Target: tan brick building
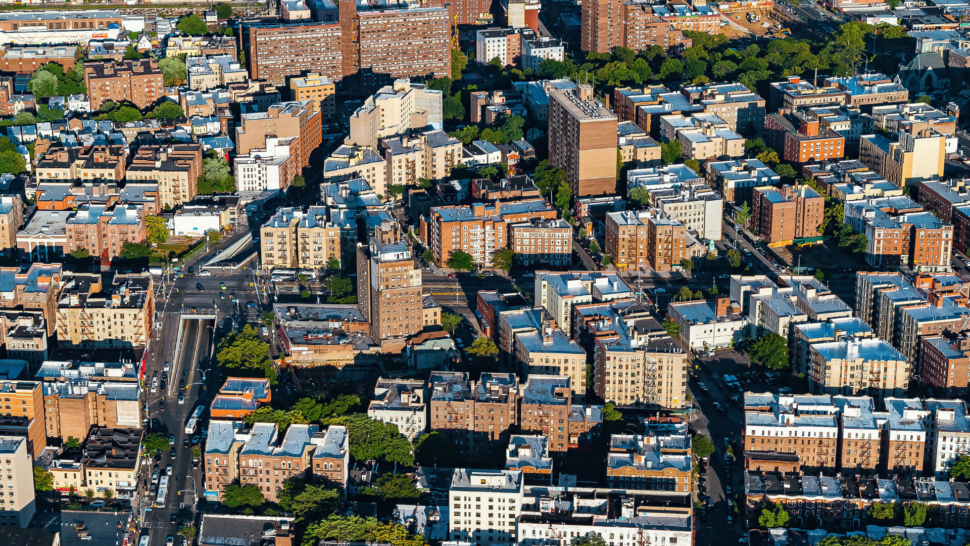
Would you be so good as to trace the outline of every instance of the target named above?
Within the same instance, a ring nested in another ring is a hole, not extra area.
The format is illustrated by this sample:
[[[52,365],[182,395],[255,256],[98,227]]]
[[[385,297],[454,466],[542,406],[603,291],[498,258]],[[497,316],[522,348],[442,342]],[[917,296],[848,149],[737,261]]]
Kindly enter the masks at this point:
[[[256,423],[252,426],[250,438],[242,447],[239,453],[239,485],[254,485],[258,487],[266,499],[277,503],[279,499],[279,491],[283,489],[285,482],[292,478],[302,478],[310,475],[315,448],[314,437],[319,430],[318,425],[294,424],[287,427],[284,437],[280,440],[276,423]]]
[[[303,77],[290,79],[290,85],[291,99],[295,101],[302,101],[307,100],[316,102],[324,120],[332,120],[335,115],[336,102],[335,91],[335,84],[327,77],[317,73],[308,73]]]
[[[268,111],[242,114],[239,124],[236,128],[236,152],[240,155],[248,154],[250,150],[264,148],[266,137],[271,136],[279,138],[298,137],[298,144],[295,148],[291,146],[291,156],[298,170],[308,166],[311,152],[322,144],[322,116],[313,101],[303,100],[276,104],[270,107]]]
[[[810,396],[792,396],[746,393],[744,397],[745,425],[742,440],[746,463],[745,468],[752,468],[752,459],[763,460],[767,458],[777,460],[795,459],[800,467],[806,471],[818,472],[837,468],[837,458],[839,447],[839,429],[834,405]]]
[[[17,233],[24,224],[24,205],[20,194],[0,196],[0,254],[9,257],[15,256],[17,249]]]
[[[421,282],[422,272],[416,266],[409,246],[404,241],[386,245],[372,239],[368,247],[358,244],[357,261],[358,302],[365,319],[371,324],[370,337],[379,344],[390,339],[404,339],[423,330],[424,315]]]
[[[756,226],[761,237],[767,244],[787,244],[795,239],[819,237],[818,227],[822,222],[824,214],[824,198],[808,186],[800,186],[796,188],[786,186],[780,189],[772,187],[762,187],[753,189],[752,225]]]
[[[71,380],[44,377],[43,386],[44,424],[47,437],[60,439],[66,442],[71,437],[84,441],[92,427],[123,428],[141,429],[141,411],[140,392],[137,383],[93,380],[85,384],[72,384]]]
[[[26,272],[21,272],[19,268],[14,267],[0,268],[0,276],[12,279],[12,284],[4,286],[3,290],[0,294],[4,303],[0,309],[7,310],[36,310],[41,312],[46,323],[48,336],[53,336],[55,331],[57,299],[61,293],[62,286],[62,266],[58,264],[38,264],[34,263]]]
[[[648,266],[657,271],[671,271],[674,266],[679,266],[683,259],[687,258],[686,249],[686,227],[678,220],[670,218],[657,208],[646,211],[629,211],[609,213],[606,216],[606,240],[605,251],[617,268],[643,268]]]
[[[246,51],[250,74],[253,80],[266,80],[273,84],[281,86],[285,84],[287,76],[296,76],[308,71],[339,81],[343,77],[341,55],[341,29],[339,24],[306,23],[286,24],[269,23],[263,24],[243,25],[241,30],[242,48]]]
[[[923,421],[929,414],[921,400],[917,399],[888,398],[884,400],[889,417],[886,423],[882,448],[884,469],[889,473],[908,473],[920,475],[924,467],[924,454],[927,447],[927,431]]]
[[[147,238],[144,209],[138,205],[117,205],[113,207],[106,207],[102,205],[83,205],[75,215],[67,220],[66,228],[67,242],[67,253],[86,249],[92,257],[106,257],[112,260],[120,255],[124,243],[140,243]]]
[[[837,341],[812,344],[809,348],[809,357],[811,361],[811,371],[808,375],[811,392],[818,394],[837,394],[854,395],[862,393],[882,397],[901,396],[909,386],[910,368],[904,356],[882,339],[858,339],[844,338]]]
[[[673,24],[661,18],[655,11],[652,6],[644,3],[622,1],[624,2],[609,2],[606,16],[607,26],[612,18],[609,13],[611,7],[619,12],[619,23],[618,27],[619,45],[637,51],[647,50],[656,44],[665,50],[685,48],[692,46],[692,40]],[[603,3],[590,0],[590,6],[597,6],[601,11]],[[584,17],[582,30],[586,29],[586,21]],[[592,23],[593,15],[591,11],[590,18]],[[603,31],[598,29],[597,36]],[[599,19],[603,19],[604,15],[599,15]]]
[[[59,344],[64,347],[110,348],[115,347],[145,347],[152,334],[152,323],[154,316],[154,295],[152,279],[148,273],[115,275],[111,286],[104,286],[101,275],[77,273],[64,279],[64,290],[57,306],[56,328]]]
[[[689,493],[691,489],[692,469],[690,437],[684,429],[684,434],[613,435],[610,440],[606,463],[606,475],[608,487],[622,489],[674,492],[681,494]]]
[[[160,146],[141,146],[132,159],[127,171],[127,180],[132,181],[153,181],[158,183],[158,206],[163,208],[169,207],[173,208],[195,199],[197,180],[202,173],[202,145],[193,143],[185,143]]]
[[[522,377],[527,378],[532,375],[547,375],[568,376],[573,387],[572,394],[579,397],[584,397],[587,389],[586,380],[586,351],[575,341],[570,339],[566,333],[557,328],[546,327],[541,331],[519,333],[515,338],[515,360],[520,363],[520,372]]]
[[[86,148],[67,148],[60,145],[50,147],[45,155],[38,161],[37,172],[38,183],[49,182],[76,182],[79,178],[82,183],[98,181],[122,182],[125,178],[126,151],[124,147],[119,145],[99,145]]]
[[[536,432],[549,438],[549,452],[565,452],[569,449],[577,446],[581,437],[599,434],[602,421],[602,406],[573,405],[569,376],[541,375],[533,375],[519,388],[520,408],[519,419],[520,429],[524,432]]]
[[[312,206],[305,212],[291,208],[283,208],[278,210],[261,229],[261,252],[263,263],[269,267],[309,269],[325,269],[329,260],[334,259],[341,263],[341,268],[353,256],[357,234],[356,221],[352,211],[333,209],[322,206]]]
[[[617,117],[593,96],[593,87],[582,83],[576,90],[552,90],[549,94],[549,160],[553,166],[565,170],[574,196],[578,197],[614,193],[616,188],[617,130]]]
[[[129,101],[143,110],[164,96],[164,77],[154,59],[141,59],[139,60],[126,60],[117,66],[112,62],[86,63],[84,73],[91,110],[96,111],[106,101],[118,102]]]
[[[28,445],[28,451],[32,457],[39,457],[46,447],[46,437],[44,433],[43,412],[43,399],[41,382],[31,381],[0,381],[0,428],[0,434],[13,434],[26,437]]]
[[[462,162],[462,142],[442,131],[431,131],[420,134],[417,138],[402,138],[386,139],[381,142],[385,159],[388,184],[417,186],[419,178],[426,178],[433,181],[447,178],[454,167]]]
[[[515,374],[482,372],[479,382],[469,381],[467,372],[432,372],[429,381],[429,431],[441,433],[449,437],[462,454],[469,457],[479,457],[493,447],[508,438],[509,428],[518,422],[517,402],[518,398],[518,382]]]
[[[138,486],[138,474],[141,463],[141,443],[143,431],[139,429],[110,428],[96,427],[91,433],[84,444],[84,456],[80,462],[84,478],[84,489],[93,491],[97,497],[102,497],[109,490],[116,499],[135,499]]]
[[[560,219],[547,219],[533,218],[526,222],[513,224],[509,227],[511,234],[511,248],[515,254],[517,263],[523,266],[543,264],[554,266],[569,266],[572,261],[572,228],[567,221]]]
[[[949,393],[963,392],[967,389],[970,378],[970,338],[965,334],[956,335],[948,331],[940,335],[923,337],[920,341],[921,345],[920,356],[921,384]]]

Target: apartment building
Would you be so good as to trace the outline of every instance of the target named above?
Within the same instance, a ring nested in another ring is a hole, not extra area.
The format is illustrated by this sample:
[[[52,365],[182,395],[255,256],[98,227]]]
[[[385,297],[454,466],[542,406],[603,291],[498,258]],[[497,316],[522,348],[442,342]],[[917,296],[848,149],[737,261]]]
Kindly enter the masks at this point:
[[[346,495],[346,489],[349,482],[350,462],[349,433],[347,427],[336,425],[331,425],[324,431],[318,431],[313,434],[310,441],[315,445],[312,461],[312,473],[314,477],[330,486],[335,487]]]
[[[511,237],[511,248],[515,254],[517,263],[524,266],[544,264],[548,266],[569,266],[572,261],[572,228],[569,223],[562,219],[550,219],[532,218],[528,221],[509,225]]]
[[[768,110],[773,112],[781,110],[795,111],[800,109],[821,106],[842,105],[847,103],[847,92],[833,85],[825,85],[818,87],[811,83],[804,81],[798,76],[790,76],[785,81],[771,83],[769,93]]]
[[[387,195],[387,178],[386,161],[374,148],[354,145],[342,145],[324,160],[323,176],[325,183],[341,182],[354,179],[364,179],[376,195]]]
[[[591,0],[589,4],[591,11],[588,17],[584,17],[582,30],[587,30],[587,22],[590,30],[591,46],[595,45],[601,53],[610,49],[602,49],[604,39],[608,44],[613,43],[613,47],[620,46],[637,51],[647,50],[656,45],[661,47],[666,51],[690,47],[693,41],[676,25],[665,19],[655,10],[653,5],[634,1],[616,2]],[[613,19],[617,22],[617,28],[611,29],[609,24]],[[604,30],[602,26],[604,22],[608,25]],[[615,15],[610,11],[616,11]]]
[[[928,414],[922,401],[918,399],[886,398],[884,402],[886,412],[890,415],[885,425],[885,433],[882,452],[884,456],[883,466],[887,472],[920,475],[925,467],[924,456],[926,452],[928,438],[927,429],[924,419]]]
[[[902,85],[883,73],[875,72],[868,72],[846,77],[826,77],[824,85],[827,87],[831,86],[846,92],[846,105],[858,107],[868,111],[877,106],[893,104],[906,104],[909,99],[909,91]]]
[[[474,123],[480,123],[486,126],[493,127],[500,124],[504,118],[515,115],[525,117],[528,113],[527,106],[523,101],[519,90],[495,90],[491,91],[474,91],[469,93],[470,120]]]
[[[74,183],[79,179],[83,184],[98,181],[108,181],[119,182],[125,179],[126,150],[124,146],[116,145],[98,145],[85,148],[68,148],[57,144],[50,147],[37,164],[37,173],[38,184],[54,182]]]
[[[475,61],[483,66],[489,64],[492,60],[497,58],[503,67],[508,66],[518,66],[522,64],[522,55],[523,43],[526,38],[532,38],[536,37],[536,32],[530,28],[505,28],[492,27],[475,31],[476,51]]]
[[[549,158],[552,166],[565,170],[573,195],[577,197],[613,193],[616,185],[616,149],[617,117],[593,96],[593,86],[582,84],[575,90],[551,90],[549,97]]]
[[[905,357],[883,339],[852,339],[847,337],[837,341],[813,344],[809,347],[812,370],[808,377],[811,391],[820,394],[842,394],[854,396],[864,394],[881,398],[901,396],[908,387],[909,383],[910,370]]]
[[[680,325],[680,338],[691,348],[712,348],[731,346],[743,338],[748,326],[748,317],[741,313],[741,306],[728,298],[720,297],[712,305],[709,301],[672,303],[668,309],[669,318]]]
[[[241,434],[238,442],[235,432],[231,441],[220,441],[221,447],[229,444],[229,453],[222,456],[232,459],[234,453],[238,453],[236,465],[240,485],[254,485],[259,488],[265,498],[277,502],[286,481],[295,478],[315,478],[315,465],[319,463],[323,478],[342,489],[346,484],[348,456],[348,436],[344,427],[329,427],[336,430],[332,435],[329,428],[326,433],[321,432],[318,425],[292,424],[286,428],[285,434],[280,434],[276,423],[254,423],[247,434]],[[220,433],[228,437],[232,429],[225,427]],[[223,483],[221,478],[214,478],[214,485]],[[225,490],[221,486],[216,495],[221,496]],[[206,494],[210,492],[207,472]],[[210,458],[207,441],[206,460]],[[327,471],[323,473],[323,463],[327,463]],[[337,466],[331,470],[329,465],[335,462]],[[228,466],[232,467],[234,462],[228,461]],[[216,454],[212,452],[211,457],[215,459]]]
[[[423,84],[413,83],[408,79],[397,79],[392,85],[381,88],[378,92],[371,96],[349,118],[350,129],[345,144],[378,149],[380,141],[397,136],[403,136],[410,130],[421,130],[429,127],[433,130],[441,130],[443,126],[443,95],[441,91],[430,89]]]
[[[948,330],[959,331],[967,321],[970,311],[965,305],[965,298],[959,295],[948,294],[942,295],[931,292],[928,301],[899,306],[891,342],[914,366],[918,364],[921,337],[939,335]],[[914,373],[921,376],[921,371],[917,368]]]
[[[543,436],[511,435],[506,453],[505,470],[519,470],[533,477],[551,480],[553,462],[548,449],[548,438]]]
[[[498,343],[499,321],[501,313],[508,310],[514,310],[528,308],[528,303],[523,296],[516,292],[502,294],[494,290],[477,291],[477,303],[476,310],[481,317],[482,329],[483,334]]]
[[[807,114],[819,120],[819,131],[830,130],[846,137],[846,147],[852,152],[856,152],[862,135],[872,133],[873,123],[871,116],[863,114],[858,106],[828,106],[807,108]]]
[[[324,120],[333,120],[335,116],[336,105],[335,84],[329,77],[316,73],[311,72],[302,77],[291,77],[289,87],[292,101],[316,101]]]
[[[0,71],[21,74],[32,74],[41,67],[49,63],[60,65],[65,72],[73,69],[80,56],[80,51],[77,47],[65,45],[59,46],[46,45],[44,46],[18,46],[9,47],[0,54]]]
[[[126,176],[129,181],[152,181],[158,184],[158,206],[162,208],[175,208],[196,198],[196,181],[202,173],[202,145],[192,143],[185,143],[160,146],[150,145],[142,146],[137,150],[128,167]]]
[[[813,365],[811,358],[810,347],[814,344],[838,341],[843,338],[858,339],[869,339],[874,337],[873,331],[867,324],[857,317],[842,317],[830,319],[825,322],[807,322],[792,325],[791,329],[792,335],[789,344],[789,353],[791,357],[792,369],[794,373],[802,374],[807,377],[811,374]]]
[[[525,479],[522,472],[518,470],[482,470],[459,468],[453,470],[448,491],[448,506],[450,507],[449,534],[452,541],[482,545],[517,543],[516,523],[522,505]],[[482,516],[473,516],[472,507]]]
[[[745,153],[744,145],[746,141],[742,136],[731,129],[725,121],[715,114],[701,113],[695,113],[688,117],[678,114],[660,117],[660,132],[668,141],[679,140],[681,147],[681,156],[690,159],[705,161],[710,158],[743,157]]]
[[[33,455],[28,447],[28,439],[18,436],[2,435],[0,439],[0,455],[7,463],[8,471],[5,484],[6,493],[9,498],[5,500],[5,505],[0,512],[0,526],[27,528],[36,512],[36,505],[33,474]]]
[[[341,80],[344,75],[342,67],[341,30],[340,24],[312,23],[301,23],[283,24],[273,23],[243,24],[240,29],[242,50],[245,51],[250,75],[253,80],[265,80],[280,87],[285,84],[287,76],[298,76],[308,71],[325,76],[334,80]]]
[[[742,159],[738,160],[711,162],[707,163],[707,171],[706,178],[708,185],[720,194],[724,200],[734,203],[753,202],[753,189],[762,186],[777,186],[780,182],[780,176],[758,159]]]
[[[518,380],[514,374],[484,372],[478,381],[469,381],[467,372],[445,372],[437,371],[432,373],[428,382],[429,388],[429,430],[448,436],[460,452],[467,457],[479,457],[509,437],[509,428],[518,422],[517,402],[518,398]]]
[[[845,222],[853,227],[854,231],[866,234],[869,243],[866,252],[866,262],[875,265],[888,265],[911,264],[929,272],[936,271],[948,271],[950,252],[954,245],[955,226],[941,220],[929,212],[923,212],[921,207],[907,197],[872,199],[847,203],[845,207]]]
[[[771,187],[754,188],[752,225],[756,226],[762,239],[770,245],[785,245],[796,239],[811,239],[821,237],[818,229],[824,218],[824,198],[808,186],[784,186],[781,190]]]
[[[164,77],[154,59],[140,59],[138,60],[124,60],[119,66],[112,62],[97,62],[84,64],[84,77],[91,110],[98,110],[105,101],[119,102],[128,101],[143,109],[147,108],[164,96]]]
[[[41,383],[37,381],[26,381],[0,380],[0,394],[3,398],[5,404],[10,406],[0,410],[0,433],[5,434],[13,434],[24,437],[27,442],[28,454],[35,459],[41,455],[46,447],[46,441],[43,418],[43,392]],[[5,401],[10,398],[10,402]]]
[[[243,446],[250,437],[250,429],[246,429],[244,421],[217,420],[213,418],[208,427],[209,434],[205,444],[203,474],[203,483],[204,495],[208,500],[221,501],[226,487],[240,480],[239,453]]]
[[[781,151],[780,157],[784,160],[801,164],[840,159],[844,157],[846,137],[830,129],[822,129],[817,118],[804,114],[792,114],[784,111],[766,116],[765,123],[765,141],[768,146]]]
[[[661,148],[657,142],[631,121],[621,121],[617,127],[617,144],[623,163],[627,166],[637,169],[649,167],[659,167],[661,163]]]
[[[353,256],[357,234],[357,227],[353,212],[321,206],[310,206],[306,212],[288,207],[279,209],[275,213],[260,230],[263,263],[270,267],[309,269],[325,269],[330,260],[336,260],[341,263],[341,268]]]
[[[116,274],[111,280],[111,284],[106,286],[100,274],[76,273],[63,279],[63,288],[56,309],[56,328],[59,346],[71,348],[118,348],[145,347],[151,337],[155,310],[153,281],[149,273]]]
[[[296,138],[295,146],[290,146],[290,153],[294,161],[294,168],[302,169],[308,166],[311,152],[322,144],[322,116],[313,101],[305,100],[274,104],[265,112],[242,113],[240,123],[236,128],[235,142],[237,155],[249,154],[251,150],[264,147],[267,137],[286,138]]]
[[[221,55],[190,57],[186,58],[186,64],[188,83],[191,90],[204,92],[213,89],[227,86],[234,83],[249,83],[249,73],[236,59],[234,55]]]
[[[522,47],[521,64],[522,70],[530,69],[537,73],[542,62],[547,59],[555,60],[562,62],[565,57],[565,51],[562,42],[556,38],[536,35],[534,36],[525,36],[522,40]]]
[[[462,142],[441,130],[436,130],[422,133],[415,138],[399,137],[381,140],[381,144],[384,154],[386,164],[387,182],[392,185],[417,186],[421,178],[432,180],[442,180],[448,177],[454,167],[461,163],[462,153]]]
[[[577,305],[595,302],[603,302],[632,297],[634,292],[617,273],[580,271],[572,272],[553,272],[540,270],[535,272],[535,305],[543,309],[563,331],[572,333],[573,308]],[[535,329],[539,330],[540,326],[536,325]]]
[[[17,233],[24,224],[24,205],[20,194],[0,196],[0,255],[8,257],[12,257],[16,256],[17,250]]]
[[[23,310],[40,312],[46,325],[47,336],[54,336],[56,322],[55,318],[56,302],[62,290],[62,264],[40,264],[34,263],[24,272],[15,267],[0,268],[0,279],[4,280],[1,293],[4,303],[0,309],[8,311],[18,311]]]
[[[898,133],[903,132],[913,134],[927,128],[932,129],[939,133],[952,136],[955,132],[957,119],[952,115],[941,111],[928,104],[922,103],[911,103],[907,104],[889,104],[877,106],[873,106],[870,114],[875,128],[892,133]]]
[[[235,37],[216,34],[207,36],[169,35],[165,44],[166,56],[177,56],[185,54],[187,58],[199,56],[206,56],[229,55],[236,59],[237,51],[237,42]]]
[[[934,388],[949,394],[966,392],[970,378],[970,340],[965,333],[956,334],[947,330],[938,335],[922,337],[920,341],[919,360],[919,368],[922,372],[920,379],[922,385]]]
[[[297,161],[295,153],[299,147],[297,137],[281,138],[266,136],[264,148],[253,148],[246,154],[237,155],[233,162],[234,175],[237,189],[242,192],[262,192],[266,191],[281,192],[287,192],[294,179],[302,170]]]
[[[5,346],[7,357],[26,362],[28,367],[28,376],[32,377],[35,372],[48,357],[47,329],[42,313],[38,312],[16,311],[12,312],[0,312],[0,342]]]
[[[573,404],[570,377],[566,375],[560,376],[534,374],[519,388],[520,406],[519,424],[522,431],[538,433],[548,437],[550,452],[564,452],[571,448],[577,447],[581,437],[599,434],[599,428],[602,423],[602,406],[585,406]]]
[[[429,77],[438,78],[451,76],[451,44],[453,16],[447,8],[422,5],[392,8],[386,5],[371,5],[350,2],[339,5],[342,30],[343,64],[344,75],[360,72],[365,83],[369,84],[387,81],[388,76],[392,78]]]
[[[919,204],[928,210],[933,212],[935,216],[943,221],[957,224],[960,217],[956,209],[970,202],[970,190],[967,185],[968,180],[954,180],[945,181],[925,180],[919,182],[919,190],[918,194]]]
[[[652,407],[678,408],[687,406],[686,391],[687,357],[680,346],[663,331],[653,332],[643,329],[638,321],[613,316],[608,324],[596,324],[596,337],[594,345],[594,376],[596,394],[605,400],[623,406],[646,404]]]
[[[949,469],[960,457],[970,454],[970,448],[967,443],[970,436],[970,424],[968,424],[966,403],[960,399],[950,400],[924,399],[923,404],[926,411],[924,419],[926,430],[926,449],[924,457],[925,469],[929,472],[933,472],[935,477],[940,480],[947,479]]]
[[[140,243],[147,238],[144,209],[138,205],[117,205],[113,207],[107,207],[100,205],[83,205],[75,215],[67,220],[66,228],[67,240],[67,253],[86,249],[91,256],[113,260],[119,256],[125,243]]]
[[[837,409],[830,396],[815,397],[808,395],[785,396],[768,393],[762,394],[744,393],[745,419],[744,430],[742,438],[747,470],[759,464],[772,464],[767,461],[805,471],[832,471],[836,469],[839,446],[839,429]]]
[[[605,251],[617,268],[622,269],[634,268],[643,269],[647,266],[656,271],[671,271],[687,257],[686,251],[687,235],[685,225],[679,220],[670,217],[658,208],[645,211],[625,211],[606,214],[606,238]]]
[[[668,494],[689,495],[691,490],[692,467],[691,456],[691,438],[684,427],[673,434],[621,435],[615,434],[611,436],[606,462],[607,468],[606,473],[608,487],[629,490],[664,492]]]
[[[685,165],[668,165],[661,168],[640,169],[627,171],[627,189],[644,188],[648,191],[648,204],[658,209],[671,218],[682,222],[688,230],[696,232],[701,239],[721,240],[722,230],[723,200],[717,192],[710,189],[694,171]]]
[[[100,497],[110,495],[119,499],[132,500],[136,498],[138,486],[138,474],[141,468],[141,443],[144,431],[134,428],[116,428],[94,427],[86,438],[83,449],[84,453],[81,462],[85,490],[94,492],[95,496]]]
[[[368,417],[374,420],[397,426],[398,430],[412,442],[427,430],[426,412],[428,395],[428,387],[425,381],[421,380],[389,379],[379,378],[374,388],[374,399],[370,401],[367,412]]]
[[[272,396],[269,380],[265,379],[228,377],[218,392],[213,398],[210,407],[210,418],[215,419],[242,419],[262,406],[267,405],[271,402]]]
[[[429,214],[420,218],[420,238],[434,255],[437,263],[444,265],[454,251],[461,250],[471,255],[476,263],[485,266],[492,264],[494,254],[509,245],[510,224],[526,222],[533,218],[552,221],[558,217],[556,211],[543,197],[485,204],[479,202],[469,206],[432,207]],[[559,248],[563,245],[552,245]]]
[[[860,144],[860,160],[886,179],[899,187],[917,186],[921,180],[938,180],[943,174],[946,151],[946,136],[931,129],[925,129],[912,133],[898,133],[898,140],[894,142],[881,135],[863,135]]]
[[[765,100],[740,83],[706,83],[708,84],[686,86],[682,87],[681,94],[690,101],[692,105],[703,107],[703,113],[716,115],[726,123],[728,129],[741,133],[753,131],[759,135],[763,129],[765,116]]]
[[[527,379],[534,375],[547,375],[568,376],[573,387],[571,394],[581,399],[585,397],[586,389],[586,352],[564,332],[557,328],[547,327],[539,331],[517,333],[515,337],[515,360],[520,363],[520,372],[522,377]]]
[[[368,247],[358,244],[357,261],[358,303],[366,321],[371,324],[370,335],[373,340],[383,342],[390,339],[403,339],[423,330],[423,302],[421,284],[421,270],[417,268],[409,246],[404,241],[385,245],[372,238]]]

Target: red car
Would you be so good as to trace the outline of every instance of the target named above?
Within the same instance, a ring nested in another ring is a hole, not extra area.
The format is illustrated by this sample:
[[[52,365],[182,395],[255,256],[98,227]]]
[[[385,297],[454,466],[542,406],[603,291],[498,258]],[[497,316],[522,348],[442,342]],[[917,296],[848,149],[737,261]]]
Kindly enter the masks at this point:
[[[457,278],[457,274],[453,273],[452,274],[448,274],[448,278]]]

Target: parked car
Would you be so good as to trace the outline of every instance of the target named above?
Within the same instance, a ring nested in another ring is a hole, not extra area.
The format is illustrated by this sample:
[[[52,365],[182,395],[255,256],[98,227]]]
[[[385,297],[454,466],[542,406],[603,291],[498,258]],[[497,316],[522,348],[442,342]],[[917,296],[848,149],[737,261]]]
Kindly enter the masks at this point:
[[[167,465],[166,470],[166,475],[171,476],[173,473],[173,469],[172,465]]]
[[[200,270],[199,276],[210,276],[213,274],[208,270],[202,270],[201,272]]]

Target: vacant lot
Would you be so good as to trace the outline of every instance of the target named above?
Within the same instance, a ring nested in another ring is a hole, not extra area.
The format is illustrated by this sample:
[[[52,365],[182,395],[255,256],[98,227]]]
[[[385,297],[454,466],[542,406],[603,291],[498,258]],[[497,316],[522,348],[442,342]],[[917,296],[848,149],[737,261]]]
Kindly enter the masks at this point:
[[[771,248],[789,267],[797,266],[829,270],[849,269],[854,270],[859,270],[867,267],[861,256],[857,256],[839,247],[834,242],[826,242],[821,244],[800,248],[793,246]]]

